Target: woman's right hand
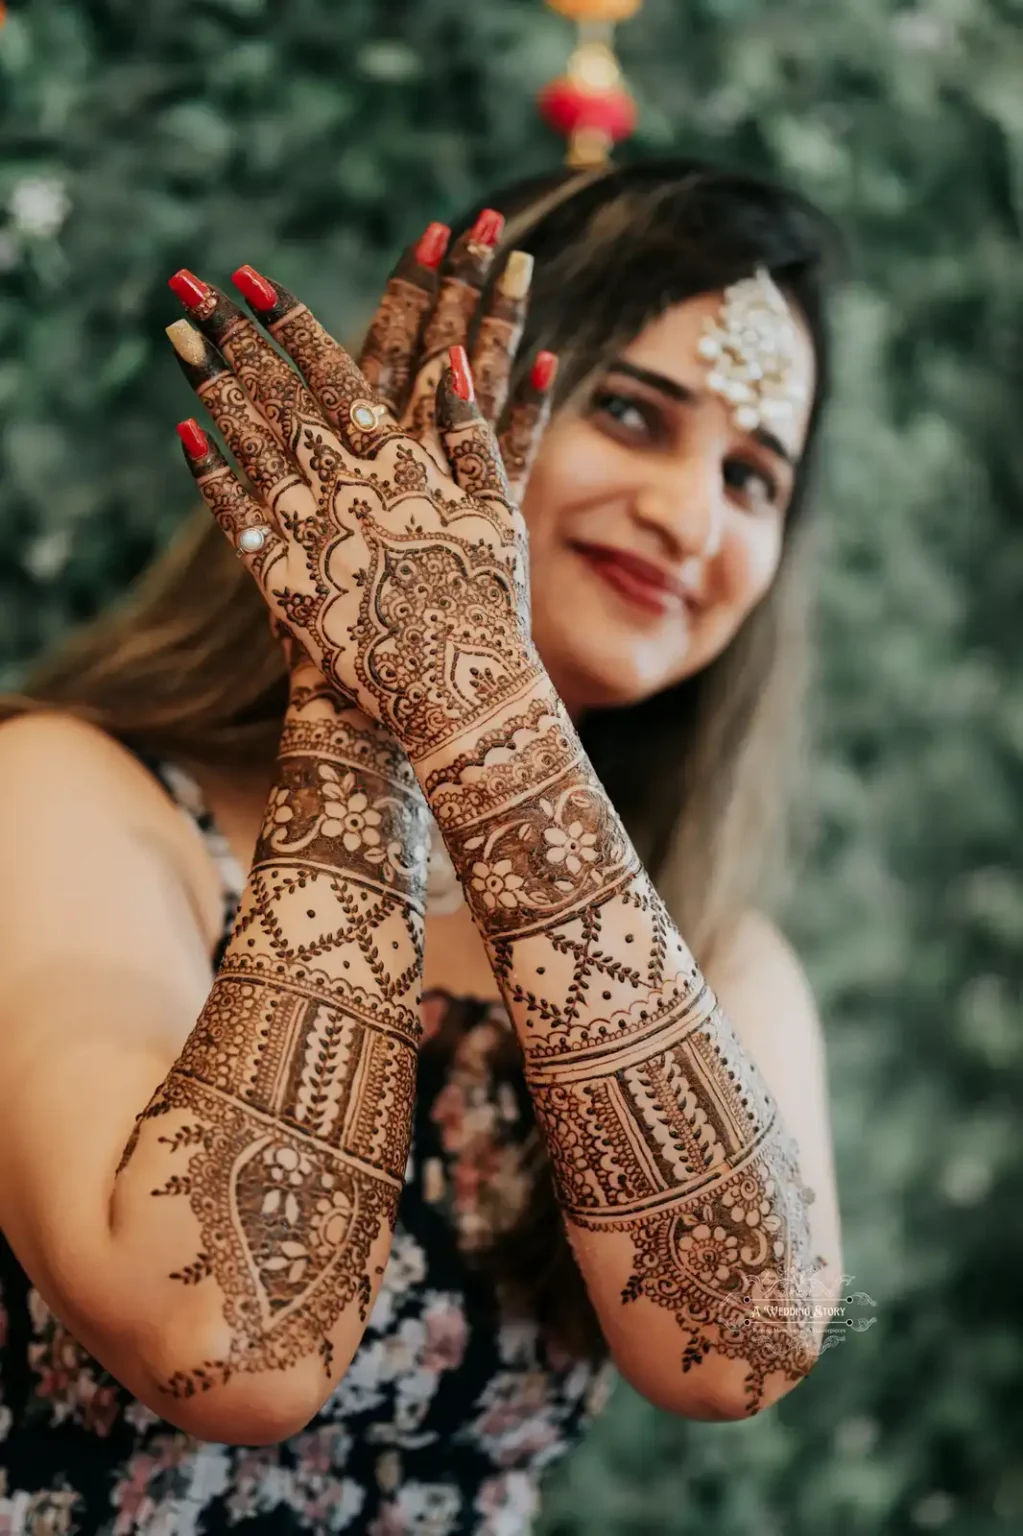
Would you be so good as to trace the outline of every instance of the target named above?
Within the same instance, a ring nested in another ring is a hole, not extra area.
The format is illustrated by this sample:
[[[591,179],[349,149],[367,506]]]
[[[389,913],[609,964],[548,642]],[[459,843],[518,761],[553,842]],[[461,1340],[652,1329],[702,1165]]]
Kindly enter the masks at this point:
[[[532,687],[543,671],[530,638],[527,529],[509,492],[497,444],[477,407],[464,348],[454,347],[437,395],[441,459],[401,426],[353,361],[292,293],[245,267],[234,275],[270,336],[223,294],[185,271],[172,281],[195,323],[179,322],[168,331],[183,368],[223,434],[251,491],[193,421],[181,424],[186,456],[206,502],[255,579],[273,615],[284,623],[330,683],[395,735],[414,763],[459,736],[502,701]],[[291,358],[289,367],[269,338]]]
[[[432,223],[418,241],[406,248],[392,271],[358,357],[359,368],[408,433],[417,438],[446,469],[446,461],[435,415],[437,389],[451,346],[463,345],[469,353],[480,414],[494,431],[500,426],[499,444],[512,497],[519,505],[541,440],[549,422],[552,387],[558,360],[551,352],[540,352],[510,399],[510,385],[527,313],[533,260],[525,252],[512,250],[486,301],[482,297],[504,224],[500,215],[488,209],[449,251],[450,230],[443,223]],[[304,699],[323,690],[324,682],[314,661],[280,620],[271,615],[271,630],[284,649],[291,677],[292,695]]]
[[[512,499],[520,506],[535,455],[549,419],[551,392],[557,361],[552,353],[540,352],[510,399],[510,386],[525,323],[533,262],[527,253],[513,249],[484,300],[483,294],[505,222],[499,213],[487,209],[448,252],[449,229],[444,224],[432,223],[417,243],[406,249],[392,272],[358,358],[359,369],[405,430],[426,446],[443,469],[447,466],[435,419],[437,389],[451,346],[463,346],[469,355],[480,415],[497,433]]]

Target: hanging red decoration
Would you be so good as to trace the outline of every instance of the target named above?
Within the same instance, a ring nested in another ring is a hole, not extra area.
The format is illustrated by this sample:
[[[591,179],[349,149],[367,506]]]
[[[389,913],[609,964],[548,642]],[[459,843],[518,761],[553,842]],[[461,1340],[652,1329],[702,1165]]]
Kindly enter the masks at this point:
[[[577,22],[589,22],[614,24],[627,20],[638,12],[644,0],[547,0],[548,5],[556,11]]]
[[[643,0],[547,0],[548,6],[578,22],[579,40],[563,75],[544,88],[539,95],[539,107],[545,122],[568,139],[567,164],[577,168],[597,168],[607,163],[614,145],[630,136],[637,123],[637,108],[622,79],[621,70],[612,45],[614,24],[637,13]]]

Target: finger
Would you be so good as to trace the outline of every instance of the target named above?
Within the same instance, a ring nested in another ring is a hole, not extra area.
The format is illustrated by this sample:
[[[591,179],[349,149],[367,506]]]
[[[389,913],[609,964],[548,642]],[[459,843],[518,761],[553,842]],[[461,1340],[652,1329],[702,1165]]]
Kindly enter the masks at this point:
[[[495,283],[477,331],[470,358],[479,409],[485,420],[493,426],[499,419],[507,401],[510,377],[523,331],[534,264],[532,256],[523,251],[511,251],[503,270]]]
[[[286,545],[264,507],[260,505],[236,476],[215,444],[192,418],[177,425],[186,461],[204,500],[233,548],[266,595],[265,584],[270,567],[286,555]]]
[[[185,375],[214,420],[234,458],[282,528],[291,527],[292,519],[307,516],[316,509],[304,477],[288,449],[282,446],[212,342],[186,320],[174,322],[166,332]]]
[[[242,388],[280,444],[300,463],[299,448],[307,431],[322,431],[329,424],[306,384],[273,347],[248,314],[223,293],[183,268],[170,279],[169,285],[188,311],[189,317],[228,362]]]
[[[521,504],[531,470],[542,438],[549,423],[553,400],[553,389],[558,367],[558,357],[553,353],[543,350],[537,356],[529,375],[507,408],[499,439],[501,454],[507,476],[510,495],[517,506]]]
[[[419,366],[404,416],[409,431],[436,454],[439,447],[434,421],[436,392],[451,346],[467,345],[487,275],[504,226],[503,216],[493,210],[485,210],[472,228],[455,243],[442,271],[437,301],[424,327]]]
[[[379,397],[400,418],[411,389],[413,371],[425,322],[436,300],[438,289],[437,272],[448,246],[451,230],[442,223],[431,223],[415,246],[406,249],[389,278],[383,297],[370,325],[358,361],[359,368]]]
[[[436,418],[440,441],[452,475],[461,490],[474,497],[509,502],[508,486],[497,442],[493,432],[481,413],[476,399],[471,369],[464,347],[453,347],[444,367],[437,391]]]
[[[259,315],[260,321],[299,368],[322,413],[345,448],[358,459],[374,457],[390,434],[398,430],[395,416],[377,394],[349,354],[290,291],[246,265],[232,274],[232,280]],[[307,448],[313,442],[307,431],[303,434]]]

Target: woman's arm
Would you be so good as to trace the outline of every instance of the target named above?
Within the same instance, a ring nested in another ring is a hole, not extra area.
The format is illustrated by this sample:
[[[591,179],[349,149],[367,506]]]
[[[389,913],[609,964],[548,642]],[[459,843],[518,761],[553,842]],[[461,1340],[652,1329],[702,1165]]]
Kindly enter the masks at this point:
[[[496,444],[477,407],[465,351],[454,349],[435,398],[438,437],[448,469],[407,434],[347,355],[294,295],[258,273],[250,297],[270,333],[305,375],[301,386],[235,305],[204,283],[186,301],[204,336],[188,329],[189,373],[259,492],[261,505],[236,482],[232,501],[221,505],[211,489],[232,482],[228,465],[213,452],[191,462],[199,484],[232,545],[256,521],[268,525],[253,574],[272,612],[303,644],[324,675],[391,730],[409,756],[444,834],[524,1047],[528,1079],[551,1152],[569,1232],[618,1363],[649,1397],[687,1414],[735,1418],[771,1401],[810,1370],[821,1330],[805,1311],[807,1291],[822,1281],[811,1241],[799,1159],[767,1085],[724,1016],[641,867],[537,656],[529,634],[527,530],[511,498]]]
[[[110,912],[101,911],[103,846],[78,848],[86,913],[71,894],[45,904],[47,889],[76,874],[60,867],[61,850],[43,835],[35,869],[20,865],[21,840],[6,841],[4,888],[19,897],[4,942],[2,1029],[5,1115],[0,1117],[1,1218],[29,1273],[72,1331],[151,1408],[200,1437],[251,1443],[281,1439],[306,1423],[341,1378],[359,1343],[388,1255],[410,1139],[415,1076],[426,847],[423,800],[407,763],[391,738],[318,682],[292,691],[263,827],[232,937],[202,1011],[169,1070],[153,1071],[170,1029],[162,1011],[163,946],[146,944],[146,918],[138,920],[141,965],[153,947],[150,981],[136,981],[130,920],[112,943],[128,946],[121,966],[105,966],[79,927],[119,920],[118,901],[144,902],[149,888],[113,893]],[[22,737],[6,754],[0,732],[0,775],[11,814],[30,811],[33,790],[24,780],[32,758]],[[133,1035],[121,1020],[124,993],[144,1008],[150,994],[161,1028],[142,1014]],[[69,971],[79,966],[58,997],[53,991],[54,965]],[[92,1068],[88,1031],[95,1023],[99,1075]],[[154,885],[152,925],[167,901]],[[139,1084],[160,1082],[147,1108]],[[54,910],[70,927],[54,934]]]
[[[548,1147],[570,1239],[617,1364],[640,1392],[668,1409],[695,1417],[738,1418],[774,1401],[807,1373],[817,1356],[820,1332],[813,1306],[822,1285],[800,1162],[773,1095],[697,967],[640,864],[555,692],[543,676],[513,700],[486,712],[456,740],[417,761],[417,770],[460,877],[524,1050],[526,1076]]]

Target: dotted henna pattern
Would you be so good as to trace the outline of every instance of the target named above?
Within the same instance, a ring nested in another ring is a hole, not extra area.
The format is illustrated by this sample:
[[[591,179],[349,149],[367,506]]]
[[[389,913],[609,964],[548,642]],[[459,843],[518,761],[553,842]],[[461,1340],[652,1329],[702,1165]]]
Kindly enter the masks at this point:
[[[712,1355],[745,1362],[747,1405],[756,1409],[774,1372],[796,1381],[812,1367],[815,1350],[810,1325],[759,1304],[804,1296],[820,1264],[811,1257],[807,1208],[813,1197],[802,1185],[797,1157],[783,1135],[774,1101],[702,976],[639,862],[556,696],[541,688],[527,706],[511,706],[453,756],[424,775],[425,786],[523,1044],[526,1075],[550,1153],[559,1199],[570,1222],[588,1231],[627,1234],[634,1262],[621,1294],[626,1304],[645,1298],[672,1313],[684,1337],[680,1366],[685,1372]]]
[[[371,1300],[370,1251],[394,1222],[410,1144],[419,1020],[423,909],[428,839],[425,805],[410,766],[393,739],[364,717],[312,694],[306,712],[292,702],[282,734],[278,775],[267,805],[247,890],[209,1000],[177,1063],[145,1112],[124,1158],[133,1157],[146,1122],[172,1126],[162,1137],[172,1173],[155,1195],[188,1199],[200,1230],[199,1252],[185,1256],[171,1277],[189,1286],[216,1285],[221,1295],[231,1348],[221,1359],[201,1361],[164,1383],[175,1397],[207,1390],[236,1373],[281,1369],[318,1355],[328,1375],[334,1351],[330,1333],[349,1306],[365,1321]]]

